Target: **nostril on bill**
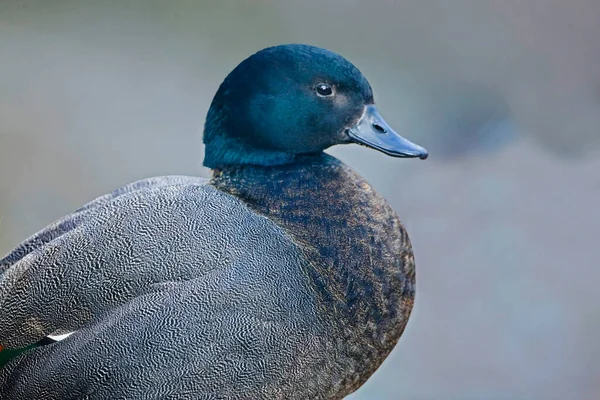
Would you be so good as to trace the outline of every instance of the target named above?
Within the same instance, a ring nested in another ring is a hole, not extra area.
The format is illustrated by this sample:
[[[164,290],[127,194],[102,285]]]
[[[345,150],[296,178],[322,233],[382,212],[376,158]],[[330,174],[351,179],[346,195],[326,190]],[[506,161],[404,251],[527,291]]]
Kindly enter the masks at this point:
[[[383,127],[380,125],[376,123],[373,123],[373,128],[380,133],[387,133],[387,130]]]

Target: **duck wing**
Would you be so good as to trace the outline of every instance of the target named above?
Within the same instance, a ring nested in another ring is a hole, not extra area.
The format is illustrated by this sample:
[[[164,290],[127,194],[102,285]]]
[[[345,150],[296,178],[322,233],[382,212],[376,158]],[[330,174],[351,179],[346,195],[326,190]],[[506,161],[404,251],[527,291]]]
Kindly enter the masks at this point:
[[[26,255],[13,256],[16,260],[0,278],[0,344],[8,348],[25,347],[52,333],[76,331],[65,340],[34,349],[14,359],[0,371],[0,398],[168,398],[262,398],[265,393],[275,394],[297,384],[303,373],[319,369],[305,366],[322,363],[325,351],[321,346],[323,337],[301,252],[289,236],[270,220],[253,212],[237,199],[200,181],[135,186],[80,209],[60,228],[48,229],[36,239],[31,239]],[[239,393],[232,397],[225,393]]]
[[[10,363],[0,374],[0,396],[16,400],[37,398],[56,399],[320,399],[335,381],[327,372],[336,370],[329,364],[331,349],[324,341],[325,336],[311,316],[314,312],[309,302],[281,293],[286,280],[274,273],[259,279],[231,270],[226,279],[208,276],[183,282],[164,284],[161,290],[139,296],[103,315],[62,341],[35,349]],[[232,290],[229,280],[247,280],[254,293]]]

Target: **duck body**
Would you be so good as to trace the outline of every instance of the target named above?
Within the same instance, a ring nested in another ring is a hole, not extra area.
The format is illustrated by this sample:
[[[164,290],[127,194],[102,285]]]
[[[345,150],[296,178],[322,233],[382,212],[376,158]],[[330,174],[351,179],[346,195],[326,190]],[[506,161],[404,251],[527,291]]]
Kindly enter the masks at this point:
[[[191,177],[166,177],[157,183],[116,196],[90,209],[84,223],[54,239],[39,258],[47,263],[52,256],[55,267],[27,280],[34,285],[46,285],[57,275],[69,287],[47,287],[49,297],[33,298],[27,308],[35,312],[41,323],[50,316],[65,315],[64,322],[56,319],[39,331],[30,328],[30,336],[23,335],[32,320],[25,320],[17,327],[15,314],[28,315],[22,302],[5,309],[13,324],[1,321],[8,331],[21,333],[11,341],[3,331],[5,343],[17,345],[37,340],[42,333],[77,329],[69,323],[78,312],[96,316],[90,324],[59,343],[34,349],[4,368],[0,376],[3,398],[19,399],[40,398],[78,399],[93,394],[93,398],[106,398],[120,392],[136,398],[165,398],[186,388],[191,398],[240,399],[273,398],[342,398],[360,386],[374,371],[393,348],[407,322],[414,297],[414,263],[408,238],[392,209],[363,179],[335,158],[324,155],[279,168],[248,167],[230,171],[219,171],[210,182]],[[102,252],[136,231],[139,237],[111,259]],[[112,268],[94,270],[95,262],[79,263],[70,253],[86,254],[88,258],[102,257]],[[170,216],[161,237],[142,235],[145,229],[156,233],[155,221],[164,221],[161,215]],[[62,239],[71,242],[69,254],[50,255]],[[87,231],[95,231],[96,245],[72,237]],[[190,257],[187,246],[197,246],[211,261]],[[55,300],[50,293],[71,293],[68,303],[58,304]],[[169,259],[153,259],[159,242]],[[292,380],[281,371],[296,371]],[[152,203],[153,215],[142,211]],[[97,233],[101,226],[107,235],[103,238]],[[137,340],[120,342],[123,335]],[[105,284],[114,281],[120,288]]]
[[[345,71],[339,84],[330,83],[341,97],[346,86],[350,93],[341,104],[327,103],[326,110],[343,106],[349,115],[326,119],[323,126],[316,126],[310,108],[331,97],[319,82],[331,82],[333,78],[315,73],[319,98],[302,100],[297,124],[306,134],[286,132],[291,141],[271,138],[275,133],[249,117],[238,117],[232,129],[231,112],[242,115],[255,107],[252,87],[233,85],[247,76],[234,70],[219,89],[207,118],[205,164],[214,169],[212,180],[190,177],[159,177],[137,182],[95,200],[28,239],[0,261],[0,344],[10,349],[27,347],[52,334],[74,332],[62,341],[28,350],[0,369],[0,398],[15,399],[320,399],[341,399],[362,385],[390,353],[406,326],[415,297],[415,266],[410,241],[395,212],[365,180],[340,161],[322,152],[323,148],[361,134],[360,141],[384,152],[398,151],[398,156],[423,156],[422,149],[394,136],[378,140],[365,126],[379,131],[389,129],[372,109],[370,89],[342,57],[309,46],[293,45],[276,49],[275,68],[316,56],[319,67],[329,62]],[[301,63],[285,82],[303,92],[307,67]],[[264,128],[259,139],[240,135],[240,119]],[[270,116],[273,87],[258,96],[260,108]],[[314,140],[320,128],[332,132],[330,138]],[[231,106],[239,95],[251,106]],[[241,72],[258,70],[253,62]],[[278,118],[287,111],[276,109]]]

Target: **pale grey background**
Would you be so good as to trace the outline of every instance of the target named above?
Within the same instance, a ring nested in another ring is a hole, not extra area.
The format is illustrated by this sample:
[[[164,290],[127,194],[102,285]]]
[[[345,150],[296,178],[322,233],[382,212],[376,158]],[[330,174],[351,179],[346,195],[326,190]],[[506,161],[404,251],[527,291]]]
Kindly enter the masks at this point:
[[[371,80],[382,115],[405,136],[429,148],[432,157],[426,161],[392,159],[354,145],[331,150],[365,176],[391,201],[409,230],[417,256],[418,296],[414,313],[397,348],[377,373],[352,399],[477,400],[600,399],[600,311],[598,241],[600,230],[600,2],[596,0],[552,0],[258,1],[248,2],[61,0],[0,0],[0,254],[8,251],[27,236],[89,200],[135,179],[164,174],[208,174],[202,167],[201,131],[206,110],[221,80],[242,59],[265,46],[289,42],[305,42],[329,48],[346,56]]]

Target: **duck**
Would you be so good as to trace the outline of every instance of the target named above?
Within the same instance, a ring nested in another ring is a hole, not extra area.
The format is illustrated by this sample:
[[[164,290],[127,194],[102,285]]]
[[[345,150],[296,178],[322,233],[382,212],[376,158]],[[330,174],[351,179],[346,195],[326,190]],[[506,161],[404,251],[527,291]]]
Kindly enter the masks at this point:
[[[98,198],[33,235],[0,260],[0,346],[13,355],[0,370],[0,399],[31,399],[341,399],[360,388],[390,354],[406,327],[415,299],[415,261],[410,239],[396,212],[368,182],[348,166],[324,151],[334,145],[357,143],[396,158],[428,158],[427,150],[396,133],[378,112],[369,82],[351,62],[329,50],[305,44],[284,44],[263,49],[245,59],[227,75],[214,96],[204,124],[204,165],[212,170],[212,177],[164,176],[137,181]],[[63,341],[51,338],[68,333]]]

